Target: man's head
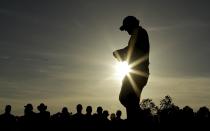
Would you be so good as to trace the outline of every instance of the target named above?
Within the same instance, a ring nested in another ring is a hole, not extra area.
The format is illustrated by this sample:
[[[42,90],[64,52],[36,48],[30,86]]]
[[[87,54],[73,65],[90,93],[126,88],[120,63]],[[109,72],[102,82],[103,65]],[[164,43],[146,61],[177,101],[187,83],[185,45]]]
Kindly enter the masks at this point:
[[[68,108],[67,107],[63,107],[62,110],[63,115],[64,114],[68,114]]]
[[[44,103],[41,103],[38,107],[37,105],[37,109],[41,112],[46,111],[47,107]]]
[[[11,105],[6,105],[5,109],[5,113],[10,114],[11,110]]]
[[[98,107],[97,108],[97,112],[98,114],[102,114],[103,110],[104,109],[100,106]]]
[[[121,118],[122,113],[119,109],[116,113],[116,117],[119,118]]]
[[[24,105],[25,108],[24,111],[25,115],[29,114],[33,112],[33,105],[29,103],[29,105],[28,103],[25,107]]]
[[[29,105],[28,103],[25,107],[24,105],[25,109],[25,110],[32,111],[33,109],[33,105],[29,103]]]
[[[91,106],[87,106],[86,110],[87,114],[91,114],[92,112],[92,107]]]
[[[83,108],[81,104],[78,104],[76,108],[77,109],[77,113],[82,113],[82,110]]]
[[[139,21],[136,17],[132,16],[128,16],[123,19],[123,24],[120,28],[121,31],[127,31],[130,35],[132,31],[139,26]]]

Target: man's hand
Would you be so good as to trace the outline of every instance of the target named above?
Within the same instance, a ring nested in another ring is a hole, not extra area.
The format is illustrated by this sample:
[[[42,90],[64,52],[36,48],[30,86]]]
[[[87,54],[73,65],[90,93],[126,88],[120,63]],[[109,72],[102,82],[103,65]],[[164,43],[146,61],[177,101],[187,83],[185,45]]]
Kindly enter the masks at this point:
[[[117,50],[113,52],[113,56],[116,58],[117,58]]]
[[[126,46],[126,47],[122,49],[116,50],[113,52],[113,56],[119,61],[125,61],[127,58],[128,46]]]

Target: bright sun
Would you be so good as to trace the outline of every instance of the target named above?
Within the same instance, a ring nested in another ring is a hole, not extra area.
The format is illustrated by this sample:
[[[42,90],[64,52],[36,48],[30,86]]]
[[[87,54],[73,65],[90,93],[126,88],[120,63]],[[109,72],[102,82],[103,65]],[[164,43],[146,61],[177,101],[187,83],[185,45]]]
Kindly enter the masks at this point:
[[[115,67],[116,68],[116,72],[117,76],[119,79],[123,79],[125,75],[129,73],[131,70],[131,69],[127,62],[118,62]]]

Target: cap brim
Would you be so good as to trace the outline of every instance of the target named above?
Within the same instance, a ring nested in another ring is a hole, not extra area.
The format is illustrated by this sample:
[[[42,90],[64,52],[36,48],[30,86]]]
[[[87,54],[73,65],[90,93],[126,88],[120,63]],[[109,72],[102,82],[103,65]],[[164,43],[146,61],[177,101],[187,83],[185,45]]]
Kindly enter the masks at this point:
[[[126,28],[122,25],[119,29],[122,31],[126,30],[124,29]]]

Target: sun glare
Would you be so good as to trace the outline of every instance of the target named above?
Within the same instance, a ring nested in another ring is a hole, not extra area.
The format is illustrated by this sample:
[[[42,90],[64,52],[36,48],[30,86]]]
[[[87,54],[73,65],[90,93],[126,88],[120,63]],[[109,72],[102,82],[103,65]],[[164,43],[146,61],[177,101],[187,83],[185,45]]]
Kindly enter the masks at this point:
[[[127,62],[118,62],[116,65],[116,72],[117,76],[119,79],[123,79],[124,76],[128,74],[131,70],[131,69]]]

